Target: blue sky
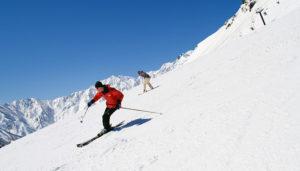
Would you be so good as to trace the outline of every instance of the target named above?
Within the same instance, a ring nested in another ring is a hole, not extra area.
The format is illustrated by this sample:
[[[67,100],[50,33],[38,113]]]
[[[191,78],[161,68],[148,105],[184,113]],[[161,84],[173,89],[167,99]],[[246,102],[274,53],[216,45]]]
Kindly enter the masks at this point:
[[[68,1],[64,0],[20,1],[11,0],[1,2],[0,9],[0,74],[1,78],[0,89],[0,104],[15,100],[33,97],[41,99],[51,99],[62,96],[68,95],[72,92],[85,89],[97,80],[106,78],[112,75],[123,75],[136,76],[136,71],[141,69],[146,71],[158,69],[163,63],[174,60],[179,55],[193,48],[202,40],[214,32],[230,17],[236,12],[240,5],[241,1],[231,1],[217,0],[211,1],[193,0],[104,0]]]

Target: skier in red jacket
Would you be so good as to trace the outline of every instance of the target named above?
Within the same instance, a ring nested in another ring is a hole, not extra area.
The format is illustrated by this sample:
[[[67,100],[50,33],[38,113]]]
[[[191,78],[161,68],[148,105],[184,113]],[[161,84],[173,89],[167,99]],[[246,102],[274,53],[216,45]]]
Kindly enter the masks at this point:
[[[89,107],[98,100],[102,97],[106,100],[106,106],[107,106],[102,117],[102,118],[104,129],[109,130],[113,129],[112,128],[109,121],[110,121],[110,117],[116,110],[120,109],[122,100],[123,100],[124,95],[118,90],[112,87],[109,86],[111,85],[105,85],[103,84],[99,81],[98,80],[95,84],[95,88],[97,89],[97,93],[91,101],[87,103],[88,107]]]

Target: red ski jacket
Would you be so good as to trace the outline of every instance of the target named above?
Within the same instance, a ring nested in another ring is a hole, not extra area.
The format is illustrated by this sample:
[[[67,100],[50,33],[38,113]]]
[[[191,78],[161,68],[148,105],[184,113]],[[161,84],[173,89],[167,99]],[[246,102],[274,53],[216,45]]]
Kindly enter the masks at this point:
[[[124,95],[118,90],[114,88],[110,87],[110,85],[106,85],[108,89],[108,92],[104,94],[105,93],[99,92],[95,95],[93,99],[94,99],[95,102],[101,98],[102,97],[106,100],[106,104],[107,108],[115,108],[119,100],[121,102],[123,99]]]

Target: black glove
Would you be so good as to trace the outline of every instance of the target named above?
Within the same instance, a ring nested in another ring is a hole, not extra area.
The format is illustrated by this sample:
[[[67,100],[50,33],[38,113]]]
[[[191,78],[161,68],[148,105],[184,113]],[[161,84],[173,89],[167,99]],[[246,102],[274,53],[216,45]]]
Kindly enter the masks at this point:
[[[93,98],[91,101],[87,103],[88,108],[89,107],[94,103],[95,103],[95,100]]]
[[[117,102],[116,108],[117,110],[121,108],[121,101],[119,99]]]

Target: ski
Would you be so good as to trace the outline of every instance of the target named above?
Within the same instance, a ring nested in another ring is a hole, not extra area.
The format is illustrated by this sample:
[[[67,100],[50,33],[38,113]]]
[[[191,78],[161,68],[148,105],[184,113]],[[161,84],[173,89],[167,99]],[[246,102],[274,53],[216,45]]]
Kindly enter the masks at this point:
[[[77,144],[77,148],[78,147],[80,148],[89,144],[95,140],[108,133],[111,131],[112,131],[118,127],[121,127],[119,126],[123,125],[124,121],[123,121],[118,124],[112,127],[112,129],[107,131],[107,130],[104,129],[100,132],[94,137],[82,143]]]
[[[153,89],[151,89],[145,92],[137,94],[140,95],[142,95],[146,93],[159,87],[160,86],[155,86],[157,87],[153,87]]]

